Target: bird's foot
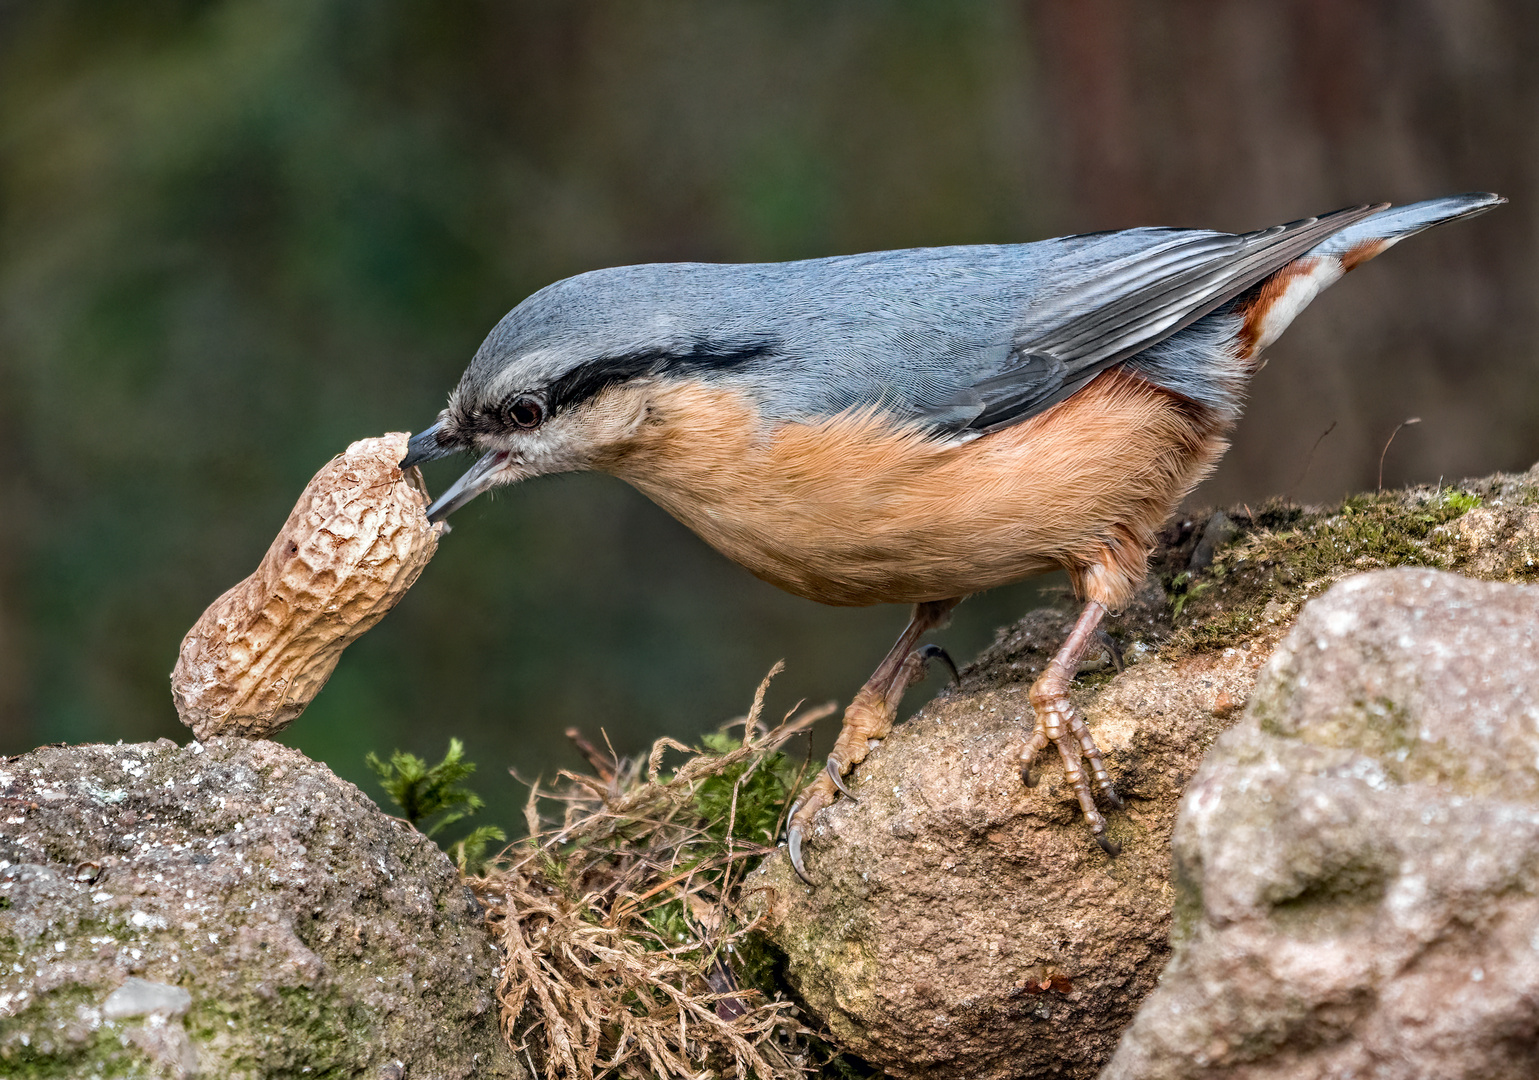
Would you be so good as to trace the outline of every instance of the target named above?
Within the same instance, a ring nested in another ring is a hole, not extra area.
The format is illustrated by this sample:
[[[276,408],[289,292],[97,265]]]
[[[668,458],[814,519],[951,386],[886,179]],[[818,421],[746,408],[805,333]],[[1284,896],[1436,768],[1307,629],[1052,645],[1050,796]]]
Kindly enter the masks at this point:
[[[804,790],[792,808],[787,829],[788,849],[793,867],[803,880],[811,884],[802,856],[802,844],[817,813],[833,803],[840,793],[855,799],[843,780],[844,775],[863,760],[867,755],[891,730],[897,701],[889,701],[885,686],[867,682],[844,713],[842,729],[822,771]]]
[[[1032,688],[1031,699],[1037,722],[1021,759],[1021,777],[1027,786],[1036,786],[1032,769],[1037,753],[1051,743],[1058,749],[1067,779],[1079,802],[1085,819],[1097,843],[1110,855],[1116,856],[1121,848],[1105,836],[1106,823],[1096,804],[1090,780],[1094,781],[1109,805],[1120,810],[1124,804],[1116,792],[1100,751],[1083,719],[1074,708],[1063,689],[1042,685],[1049,680],[1047,674]]]
[[[870,753],[891,731],[898,706],[904,693],[909,686],[923,678],[929,661],[935,658],[942,660],[954,678],[958,678],[956,666],[944,649],[934,645],[926,645],[907,654],[891,674],[882,669],[861,689],[844,713],[842,729],[822,771],[804,790],[792,807],[787,828],[788,851],[794,869],[805,882],[812,884],[803,860],[802,844],[811,830],[814,817],[842,794],[853,801],[859,801],[844,781],[844,777]]]
[[[1116,792],[1101,753],[1088,728],[1068,697],[1068,690],[1079,662],[1090,642],[1099,638],[1109,647],[1119,672],[1122,668],[1114,643],[1100,631],[1099,624],[1107,609],[1097,601],[1088,602],[1066,642],[1031,688],[1029,695],[1036,723],[1021,759],[1021,776],[1027,787],[1036,785],[1032,770],[1037,754],[1051,742],[1059,751],[1067,779],[1075,793],[1094,838],[1108,855],[1117,856],[1121,847],[1105,836],[1106,823],[1096,804],[1091,785],[1092,778],[1108,804],[1120,810],[1124,804]]]

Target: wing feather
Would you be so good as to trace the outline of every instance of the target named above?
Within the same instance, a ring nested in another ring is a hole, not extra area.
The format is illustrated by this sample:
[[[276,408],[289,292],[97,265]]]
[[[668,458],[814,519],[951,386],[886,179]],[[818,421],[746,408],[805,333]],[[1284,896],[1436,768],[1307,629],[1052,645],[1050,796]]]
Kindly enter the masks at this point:
[[[1385,208],[1381,204],[1357,206],[1247,234],[1198,233],[1176,230],[1134,230],[1145,234],[1170,231],[1170,241],[1143,247],[1092,268],[1093,272],[1025,313],[1004,368],[979,379],[971,389],[984,406],[967,428],[982,433],[1019,422],[1070,396],[1104,370],[1180,331],[1318,245],[1323,239]]]

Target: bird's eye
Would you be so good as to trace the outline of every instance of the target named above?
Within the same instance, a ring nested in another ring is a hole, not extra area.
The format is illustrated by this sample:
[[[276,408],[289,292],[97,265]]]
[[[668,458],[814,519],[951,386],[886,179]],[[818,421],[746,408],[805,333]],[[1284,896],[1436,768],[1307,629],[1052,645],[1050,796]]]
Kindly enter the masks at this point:
[[[515,397],[504,406],[504,415],[510,424],[519,428],[530,429],[537,427],[542,423],[545,414],[543,401],[538,396],[526,394]]]

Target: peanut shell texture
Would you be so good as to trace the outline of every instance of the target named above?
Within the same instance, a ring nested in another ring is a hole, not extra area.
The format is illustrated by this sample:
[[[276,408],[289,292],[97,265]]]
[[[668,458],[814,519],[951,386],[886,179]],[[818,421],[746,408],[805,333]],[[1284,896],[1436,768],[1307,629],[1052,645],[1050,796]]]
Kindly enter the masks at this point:
[[[180,717],[201,740],[218,734],[262,738],[282,730],[304,710],[324,686],[345,648],[377,623],[404,596],[433,555],[446,526],[430,524],[425,513],[429,500],[419,469],[400,469],[409,438],[405,432],[356,441],[320,470],[310,482],[256,571],[215,600],[185,636],[171,678],[172,696]]]

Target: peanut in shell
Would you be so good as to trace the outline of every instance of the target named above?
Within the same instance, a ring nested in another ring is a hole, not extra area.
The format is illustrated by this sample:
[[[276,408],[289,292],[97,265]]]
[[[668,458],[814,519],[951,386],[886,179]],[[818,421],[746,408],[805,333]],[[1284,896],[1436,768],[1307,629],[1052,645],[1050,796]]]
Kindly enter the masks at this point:
[[[346,647],[377,623],[406,593],[431,558],[446,526],[430,524],[425,513],[429,500],[418,468],[400,469],[409,436],[404,432],[356,441],[314,476],[255,572],[220,596],[202,615],[183,640],[171,681],[173,701],[181,718],[201,740],[215,735],[270,736],[290,724],[320,692]]]

